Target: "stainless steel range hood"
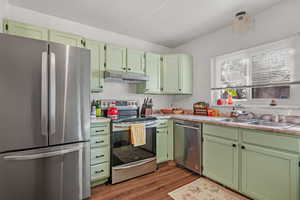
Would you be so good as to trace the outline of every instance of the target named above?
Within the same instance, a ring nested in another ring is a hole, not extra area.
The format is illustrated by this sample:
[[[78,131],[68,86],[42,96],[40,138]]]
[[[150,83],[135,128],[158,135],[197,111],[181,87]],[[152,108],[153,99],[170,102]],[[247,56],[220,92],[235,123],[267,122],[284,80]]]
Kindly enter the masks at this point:
[[[130,73],[114,71],[105,71],[104,74],[104,78],[107,79],[113,79],[122,80],[130,82],[137,82],[148,81],[149,79],[149,77],[145,75],[136,73]]]

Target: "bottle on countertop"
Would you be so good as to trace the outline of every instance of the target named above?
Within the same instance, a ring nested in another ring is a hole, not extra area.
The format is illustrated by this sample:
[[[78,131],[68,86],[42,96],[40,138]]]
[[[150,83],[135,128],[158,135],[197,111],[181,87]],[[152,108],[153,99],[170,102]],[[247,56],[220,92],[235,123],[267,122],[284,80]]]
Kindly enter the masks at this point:
[[[101,107],[100,106],[100,102],[98,101],[96,101],[96,117],[101,117],[102,113]]]

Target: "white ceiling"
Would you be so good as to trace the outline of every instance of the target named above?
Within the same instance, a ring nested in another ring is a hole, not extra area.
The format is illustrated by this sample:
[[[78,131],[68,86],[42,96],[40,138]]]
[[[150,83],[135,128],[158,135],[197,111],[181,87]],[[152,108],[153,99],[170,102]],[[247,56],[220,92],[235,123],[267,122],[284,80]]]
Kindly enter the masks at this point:
[[[80,23],[142,39],[148,41],[170,47],[175,47],[191,40],[197,37],[208,33],[230,24],[235,13],[242,10],[245,10],[252,15],[256,14],[283,0],[9,0],[10,4],[34,10],[47,14],[75,21]]]

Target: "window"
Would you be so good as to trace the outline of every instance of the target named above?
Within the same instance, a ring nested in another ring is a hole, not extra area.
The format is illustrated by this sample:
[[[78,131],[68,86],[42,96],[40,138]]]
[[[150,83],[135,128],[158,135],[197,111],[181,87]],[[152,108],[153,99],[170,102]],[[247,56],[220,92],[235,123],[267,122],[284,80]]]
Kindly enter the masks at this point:
[[[214,103],[219,99],[227,99],[228,95],[232,96],[235,102],[242,101],[250,101],[264,99],[270,100],[271,99],[290,99],[291,90],[290,86],[265,87],[266,85],[270,85],[274,83],[285,83],[293,81],[293,75],[295,63],[295,49],[292,44],[293,38],[285,40],[245,50],[239,52],[217,57],[213,59],[212,84],[214,88],[222,88],[231,87],[227,89],[212,90],[212,99]],[[242,86],[250,86],[248,85],[257,86],[253,88],[242,88]]]

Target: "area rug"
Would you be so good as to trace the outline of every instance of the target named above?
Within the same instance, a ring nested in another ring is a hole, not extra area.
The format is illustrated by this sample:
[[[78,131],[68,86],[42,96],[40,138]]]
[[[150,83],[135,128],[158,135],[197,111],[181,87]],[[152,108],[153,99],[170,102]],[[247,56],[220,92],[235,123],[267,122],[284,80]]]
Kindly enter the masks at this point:
[[[175,190],[169,193],[169,196],[176,200],[248,200],[250,199],[244,197],[229,190],[207,179],[203,178],[200,178],[195,181],[182,187]]]

